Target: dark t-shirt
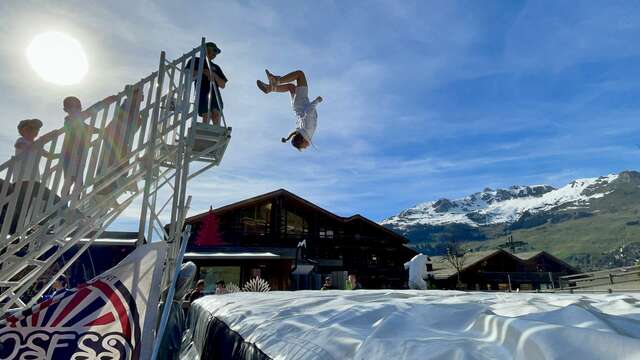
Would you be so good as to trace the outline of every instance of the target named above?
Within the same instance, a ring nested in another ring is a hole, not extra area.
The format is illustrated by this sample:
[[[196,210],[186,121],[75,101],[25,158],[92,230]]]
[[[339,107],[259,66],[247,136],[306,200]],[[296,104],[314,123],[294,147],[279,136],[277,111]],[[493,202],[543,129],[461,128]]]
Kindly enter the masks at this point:
[[[228,81],[221,68],[216,64],[209,60],[209,64],[212,71],[214,73],[219,77],[226,81]],[[200,90],[201,94],[208,94],[210,90],[209,82],[208,84],[207,80],[208,80],[206,76],[204,76],[204,69],[202,79]],[[194,69],[197,74],[199,64],[199,60],[200,60],[197,56],[194,60]],[[191,69],[192,63],[190,59],[185,66],[186,69]],[[219,88],[216,83],[212,81],[214,85],[219,91]],[[195,83],[197,79],[194,77],[193,81]],[[207,68],[205,63],[203,69]]]
[[[204,294],[204,293],[197,290],[195,290],[188,296],[188,300],[191,302],[192,302],[197,299],[205,295]]]

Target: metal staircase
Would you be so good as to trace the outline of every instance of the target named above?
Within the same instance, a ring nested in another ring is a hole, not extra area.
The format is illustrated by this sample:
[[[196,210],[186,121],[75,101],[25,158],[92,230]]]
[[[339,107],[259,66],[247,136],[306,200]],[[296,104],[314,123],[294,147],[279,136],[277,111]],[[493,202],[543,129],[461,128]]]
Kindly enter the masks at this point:
[[[115,103],[100,102],[91,107],[91,117],[84,122],[93,128],[91,138],[76,148],[84,150],[77,160],[81,165],[80,180],[71,188],[69,175],[65,173],[62,146],[65,139],[65,130],[61,129],[48,138],[36,141],[31,151],[16,155],[0,166],[0,206],[3,215],[0,237],[0,315],[10,308],[33,305],[51,285],[137,197],[142,196],[139,218],[139,246],[145,239],[167,241],[171,246],[165,268],[172,269],[179,250],[184,221],[190,200],[186,195],[186,187],[189,180],[220,163],[230,140],[231,131],[223,114],[221,126],[198,123],[197,107],[199,92],[194,90],[194,73],[185,65],[196,57],[205,58],[206,49],[204,37],[200,46],[173,61],[167,61],[162,51],[158,70],[117,94]],[[199,61],[196,78],[196,90],[208,61]],[[58,259],[73,248],[78,249],[61,267]],[[44,286],[34,287],[44,274],[48,274]],[[170,282],[171,272],[165,271],[165,282]],[[220,97],[217,88],[213,87],[212,96]],[[170,224],[166,230],[163,220]]]

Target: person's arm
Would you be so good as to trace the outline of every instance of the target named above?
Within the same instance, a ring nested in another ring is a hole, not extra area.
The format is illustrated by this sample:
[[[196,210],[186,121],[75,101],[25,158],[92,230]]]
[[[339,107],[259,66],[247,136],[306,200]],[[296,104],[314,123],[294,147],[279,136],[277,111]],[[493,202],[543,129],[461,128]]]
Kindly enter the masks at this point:
[[[42,149],[41,148],[40,154],[41,156],[51,160],[55,159],[59,157],[59,154],[52,153],[46,150]]]
[[[214,72],[213,78],[214,76],[214,81],[215,81],[219,88],[224,89],[226,85],[227,81],[216,74]]]
[[[41,140],[43,143],[51,141],[53,138],[65,132],[63,131],[65,130],[57,129],[59,130],[54,130],[47,133],[39,137],[38,140]]]
[[[293,130],[295,131],[293,131],[285,138],[286,137],[281,138],[281,142],[285,143],[291,139],[297,132],[297,131]]]
[[[102,105],[106,106],[117,101],[117,96],[113,95],[107,97],[101,101],[92,106],[88,109],[83,111],[81,114],[81,119],[86,119],[92,117],[97,114],[99,110],[97,108]],[[100,129],[94,126],[88,124],[84,124],[88,127],[92,134],[100,134]]]
[[[64,130],[60,129],[56,130],[54,130],[47,133],[39,137],[38,140],[41,140],[43,144],[50,141],[55,137],[59,135],[64,133]],[[45,148],[41,148],[41,156],[42,156],[49,159],[55,159],[59,157],[59,154],[52,153],[49,151],[43,149]]]
[[[323,100],[324,99],[320,96],[317,96],[310,104],[310,105],[312,108],[316,108],[318,104],[322,102]]]
[[[214,80],[219,87],[224,89],[228,80],[220,67],[216,65],[214,65]]]
[[[84,119],[91,117],[99,111],[97,108],[102,105],[106,106],[117,101],[117,96],[113,95],[112,95],[105,98],[101,101],[93,105],[87,109],[81,112],[81,117]]]

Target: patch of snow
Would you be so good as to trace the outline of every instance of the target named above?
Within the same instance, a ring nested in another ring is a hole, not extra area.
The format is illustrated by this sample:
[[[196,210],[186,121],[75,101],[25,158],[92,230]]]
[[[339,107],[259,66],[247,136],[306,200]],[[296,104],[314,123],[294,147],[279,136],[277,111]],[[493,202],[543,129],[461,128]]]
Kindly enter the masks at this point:
[[[608,192],[597,192],[598,188],[609,184],[617,178],[617,173],[596,178],[588,178],[575,180],[563,187],[556,189],[546,185],[526,186],[514,186],[504,190],[500,189],[494,190],[488,188],[481,192],[459,199],[451,201],[445,199],[437,201],[422,203],[397,215],[383,221],[382,225],[392,225],[397,228],[403,229],[413,225],[441,225],[454,223],[465,224],[473,226],[516,222],[524,212],[534,213],[550,210],[565,205],[576,207],[588,205],[590,200],[604,197]],[[446,210],[442,211],[442,204],[446,204]]]

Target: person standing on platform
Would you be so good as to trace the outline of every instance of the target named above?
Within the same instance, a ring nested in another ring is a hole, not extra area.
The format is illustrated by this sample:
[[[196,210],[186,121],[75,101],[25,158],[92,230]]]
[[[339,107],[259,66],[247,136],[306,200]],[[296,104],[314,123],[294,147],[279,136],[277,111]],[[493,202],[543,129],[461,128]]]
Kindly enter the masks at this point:
[[[198,106],[198,113],[202,118],[204,123],[208,124],[211,119],[215,125],[220,125],[221,121],[221,113],[223,108],[223,104],[220,92],[220,89],[224,89],[228,80],[220,67],[216,64],[212,62],[221,51],[213,41],[206,44],[206,51],[207,63],[203,64],[203,72],[200,80],[200,84]],[[197,83],[197,76],[200,58],[196,57],[193,62],[189,60],[184,68],[191,69],[195,87]],[[216,93],[220,96],[219,103]]]

